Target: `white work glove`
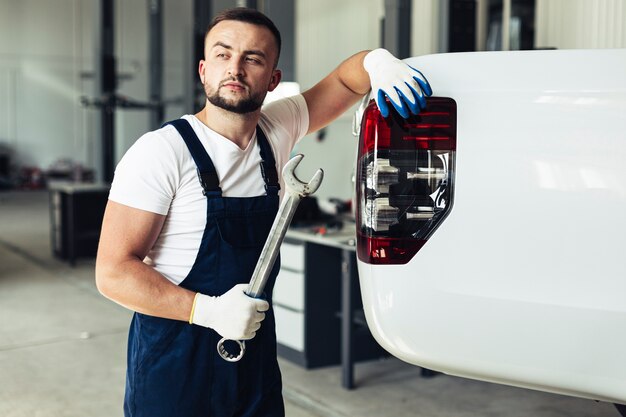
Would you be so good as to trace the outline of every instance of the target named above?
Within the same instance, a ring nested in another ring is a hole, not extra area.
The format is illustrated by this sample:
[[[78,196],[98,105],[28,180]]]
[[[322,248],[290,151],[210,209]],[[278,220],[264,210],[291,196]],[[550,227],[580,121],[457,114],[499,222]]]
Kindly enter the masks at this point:
[[[223,337],[232,340],[248,340],[254,338],[265,317],[265,313],[269,308],[268,301],[249,297],[244,292],[249,284],[238,284],[221,296],[215,297],[197,293],[191,319],[191,323],[206,327],[211,328]]]
[[[364,69],[369,73],[374,98],[383,117],[389,117],[389,107],[384,97],[388,97],[394,107],[403,118],[408,118],[410,113],[417,114],[426,106],[425,96],[432,96],[432,90],[427,80],[423,74],[395,57],[385,49],[375,49],[367,54],[364,59]]]

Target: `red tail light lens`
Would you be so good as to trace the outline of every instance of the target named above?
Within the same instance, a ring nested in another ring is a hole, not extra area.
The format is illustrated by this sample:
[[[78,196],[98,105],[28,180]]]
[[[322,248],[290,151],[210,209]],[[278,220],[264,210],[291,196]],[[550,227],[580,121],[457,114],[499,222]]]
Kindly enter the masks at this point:
[[[387,118],[382,117],[373,100],[366,109],[362,121],[357,164],[357,194],[356,203],[357,239],[357,252],[360,260],[373,264],[405,264],[417,253],[448,214],[452,206],[454,178],[454,166],[456,146],[456,103],[450,98],[435,97],[427,99],[427,108],[418,115],[405,120],[394,112]]]

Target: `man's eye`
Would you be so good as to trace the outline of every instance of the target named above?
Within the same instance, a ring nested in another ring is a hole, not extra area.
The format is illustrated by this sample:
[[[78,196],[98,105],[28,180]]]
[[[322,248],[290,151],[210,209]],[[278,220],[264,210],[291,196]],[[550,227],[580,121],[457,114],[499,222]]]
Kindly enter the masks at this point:
[[[247,59],[248,62],[256,64],[260,64],[261,62],[261,61],[255,58],[249,57]]]

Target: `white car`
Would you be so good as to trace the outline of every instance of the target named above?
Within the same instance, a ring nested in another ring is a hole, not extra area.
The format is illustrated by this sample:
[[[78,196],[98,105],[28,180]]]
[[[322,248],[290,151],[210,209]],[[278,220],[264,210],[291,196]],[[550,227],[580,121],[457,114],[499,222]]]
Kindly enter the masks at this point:
[[[358,268],[366,319],[375,338],[386,350],[404,361],[447,374],[626,405],[626,49],[464,53],[431,55],[408,59],[407,63],[425,73],[435,93],[424,113],[405,121],[395,114],[384,120],[372,100],[362,119],[357,165],[356,203]]]

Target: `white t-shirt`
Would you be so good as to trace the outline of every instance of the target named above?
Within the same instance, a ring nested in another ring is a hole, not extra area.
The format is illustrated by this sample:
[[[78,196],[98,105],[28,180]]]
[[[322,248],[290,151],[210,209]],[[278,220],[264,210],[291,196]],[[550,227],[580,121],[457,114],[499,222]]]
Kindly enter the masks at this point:
[[[198,179],[196,165],[184,141],[173,126],[168,125],[160,129],[147,133],[138,139],[126,153],[117,166],[109,197],[112,201],[135,208],[167,216],[160,235],[144,261],[177,285],[187,276],[196,258],[206,223],[206,200]],[[233,142],[210,129],[193,115],[185,115],[215,166],[224,197],[248,197],[266,195],[265,186],[260,169],[260,152],[255,133],[246,149],[242,150]],[[281,194],[284,190],[281,173],[294,146],[308,131],[309,122],[307,106],[302,94],[270,103],[262,109],[259,124],[268,139],[276,160],[281,186]]]

